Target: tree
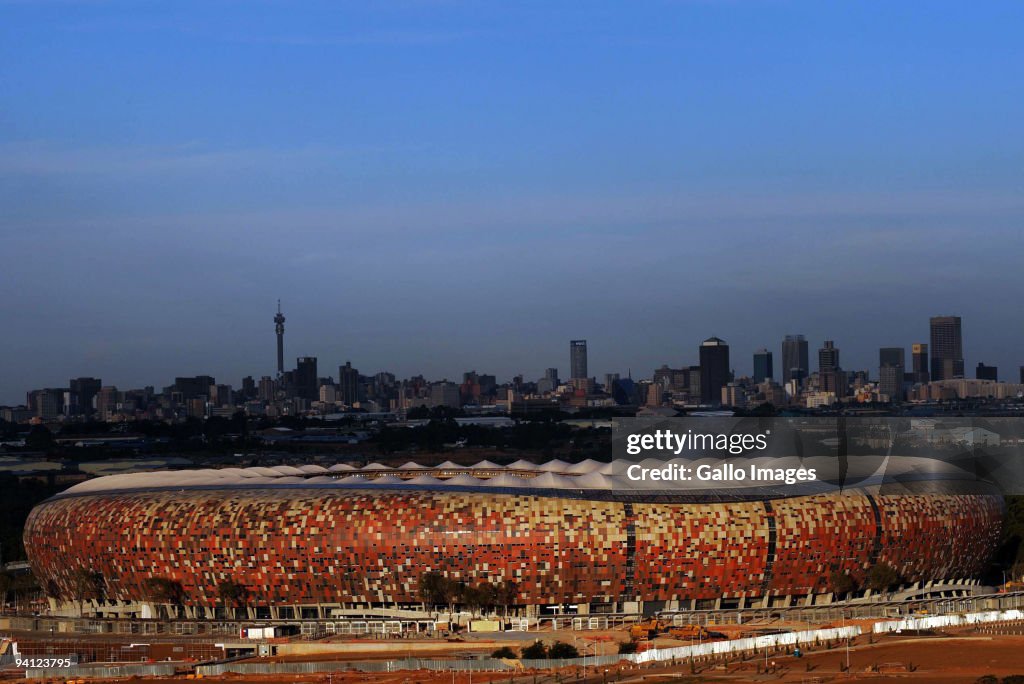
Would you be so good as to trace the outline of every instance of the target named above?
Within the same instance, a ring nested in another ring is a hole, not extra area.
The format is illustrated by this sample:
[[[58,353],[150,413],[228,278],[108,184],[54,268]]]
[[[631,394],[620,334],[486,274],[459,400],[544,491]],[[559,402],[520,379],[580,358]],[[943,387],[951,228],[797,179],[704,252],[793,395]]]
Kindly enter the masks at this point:
[[[519,588],[516,582],[506,579],[501,584],[496,587],[496,602],[504,607],[504,616],[508,616],[510,606],[514,605],[518,602]]]
[[[492,658],[503,659],[516,659],[516,654],[509,646],[505,646],[492,652],[491,655]]]
[[[89,600],[103,600],[105,593],[105,583],[101,573],[84,567],[79,567],[72,572],[71,583],[74,600],[78,601],[80,610],[84,610],[85,602]]]
[[[33,425],[25,439],[25,444],[27,448],[34,450],[46,450],[50,448],[55,444],[53,436],[49,429],[45,425]]]
[[[163,577],[153,577],[145,580],[144,585],[144,591],[147,598],[156,603],[166,604],[175,607],[176,609],[184,604],[185,595],[183,587],[179,581]]]
[[[486,601],[485,592],[482,586],[475,587],[466,585],[461,590],[461,601],[466,607],[470,609],[471,613],[475,616],[478,610],[484,606]]]
[[[428,606],[435,607],[445,605],[451,607],[458,594],[458,588],[457,584],[437,571],[424,572],[420,577],[419,588],[420,597]]]
[[[865,579],[866,586],[873,591],[880,592],[888,591],[898,585],[901,579],[899,573],[890,565],[884,561],[880,561],[873,566],[868,572]]]
[[[830,575],[829,581],[832,591],[837,594],[847,594],[857,590],[857,584],[853,577],[849,574],[835,569]]]
[[[620,642],[618,645],[618,654],[633,654],[637,652],[639,646],[638,642],[634,640],[631,640],[626,642]]]
[[[579,657],[579,653],[576,647],[571,644],[558,641],[555,641],[549,649],[549,657],[553,659],[570,659]]]
[[[532,644],[521,649],[521,655],[522,659],[535,660],[543,659],[547,658],[548,652],[542,641],[538,640]]]
[[[220,583],[217,587],[218,596],[225,608],[231,607],[236,608],[246,608],[250,594],[249,590],[243,585],[230,579]]]

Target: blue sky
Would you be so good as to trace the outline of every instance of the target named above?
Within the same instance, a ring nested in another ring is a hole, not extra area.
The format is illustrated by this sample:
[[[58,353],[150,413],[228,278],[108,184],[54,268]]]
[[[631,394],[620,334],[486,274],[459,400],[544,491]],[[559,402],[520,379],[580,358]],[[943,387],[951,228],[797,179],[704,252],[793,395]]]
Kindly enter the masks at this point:
[[[657,365],[695,363],[698,342],[714,333],[731,343],[736,372],[749,373],[754,348],[778,348],[783,334],[802,331],[815,347],[835,338],[844,368],[876,368],[878,347],[926,341],[928,315],[962,314],[968,369],[984,360],[1009,378],[1024,361],[1024,153],[1023,6],[1019,3],[704,1],[604,3],[410,1],[393,3],[0,1],[0,317],[0,404],[20,401],[29,387],[64,385],[72,375],[97,375],[122,387],[168,384],[174,375],[209,373],[228,383],[274,371],[273,310],[279,296],[288,315],[287,356],[317,355],[325,375],[348,359],[361,370],[455,378],[465,369],[538,378],[546,366],[567,370],[569,338],[589,339],[592,371],[648,376]]]

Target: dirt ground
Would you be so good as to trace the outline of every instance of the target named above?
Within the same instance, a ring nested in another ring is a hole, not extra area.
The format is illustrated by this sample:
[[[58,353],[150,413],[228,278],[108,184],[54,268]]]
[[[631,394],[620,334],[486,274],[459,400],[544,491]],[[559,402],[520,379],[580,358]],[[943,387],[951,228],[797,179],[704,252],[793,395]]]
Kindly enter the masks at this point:
[[[802,659],[783,654],[769,656],[767,673],[763,656],[726,662],[670,663],[644,667],[623,664],[597,670],[589,667],[585,679],[580,667],[565,668],[558,672],[518,672],[459,674],[444,672],[410,671],[381,674],[343,672],[307,675],[227,675],[203,679],[221,684],[252,682],[260,684],[460,684],[559,684],[582,683],[586,684],[696,682],[800,682],[804,684],[851,681],[903,681],[949,683],[958,682],[973,683],[984,675],[995,675],[998,679],[1015,674],[1024,674],[1024,635],[989,635],[966,632],[953,634],[897,635],[859,638],[849,650],[850,672],[843,671],[848,653],[842,644],[829,649],[806,653]],[[130,678],[132,684],[197,684],[197,680],[180,676],[167,678]]]

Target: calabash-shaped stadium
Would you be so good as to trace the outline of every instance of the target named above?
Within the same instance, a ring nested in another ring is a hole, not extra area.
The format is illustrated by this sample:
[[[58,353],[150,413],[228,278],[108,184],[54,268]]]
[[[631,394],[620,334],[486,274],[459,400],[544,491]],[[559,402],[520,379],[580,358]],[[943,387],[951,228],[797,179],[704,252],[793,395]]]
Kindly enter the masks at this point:
[[[683,500],[658,492],[626,492],[616,481],[615,463],[555,461],[539,464],[522,461],[502,466],[493,463],[389,466],[315,465],[211,469],[117,475],[86,481],[39,505],[28,519],[24,541],[35,573],[51,596],[69,606],[83,594],[82,576],[94,577],[91,593],[102,593],[108,615],[122,615],[153,599],[153,581],[171,582],[181,593],[174,599],[194,617],[211,617],[223,601],[222,584],[244,585],[248,604],[275,618],[280,607],[419,607],[422,603],[421,580],[429,572],[471,585],[515,583],[509,602],[522,614],[536,614],[547,606],[573,604],[582,612],[815,605],[839,598],[836,577],[845,575],[860,583],[870,568],[883,562],[895,569],[905,588],[968,586],[979,576],[998,541],[1004,508],[1002,497],[991,494],[840,492],[752,499],[725,495]]]

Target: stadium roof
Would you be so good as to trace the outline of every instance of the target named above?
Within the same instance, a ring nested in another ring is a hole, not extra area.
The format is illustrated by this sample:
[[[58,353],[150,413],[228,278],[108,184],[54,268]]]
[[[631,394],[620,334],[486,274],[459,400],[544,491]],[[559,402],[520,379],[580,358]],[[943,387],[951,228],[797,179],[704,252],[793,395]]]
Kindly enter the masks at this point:
[[[326,468],[316,465],[289,466],[285,465],[238,468],[150,471],[111,475],[88,480],[72,487],[61,495],[86,495],[104,492],[159,489],[220,488],[255,488],[271,486],[346,488],[382,488],[395,487],[429,489],[468,488],[478,487],[577,491],[616,490],[621,492],[650,493],[652,488],[626,479],[623,474],[633,462],[619,460],[609,463],[589,459],[573,465],[557,459],[536,465],[520,460],[505,467],[488,461],[464,466],[447,461],[437,466],[424,466],[410,461],[395,469],[375,462],[360,470],[348,464],[337,464]],[[950,463],[932,457],[903,457],[894,458],[872,458],[863,462],[853,480],[846,479],[847,487],[917,480],[949,480],[974,481],[975,475]],[[822,472],[836,472],[836,460],[817,456],[802,460],[795,457],[757,457],[740,460],[744,467],[777,468],[818,468]],[[713,467],[722,466],[722,459],[700,458],[695,460],[676,458],[668,461],[647,458],[638,464],[643,468],[665,468],[669,463],[693,469],[705,464]],[[719,492],[735,491],[750,485],[741,481],[711,484]]]

